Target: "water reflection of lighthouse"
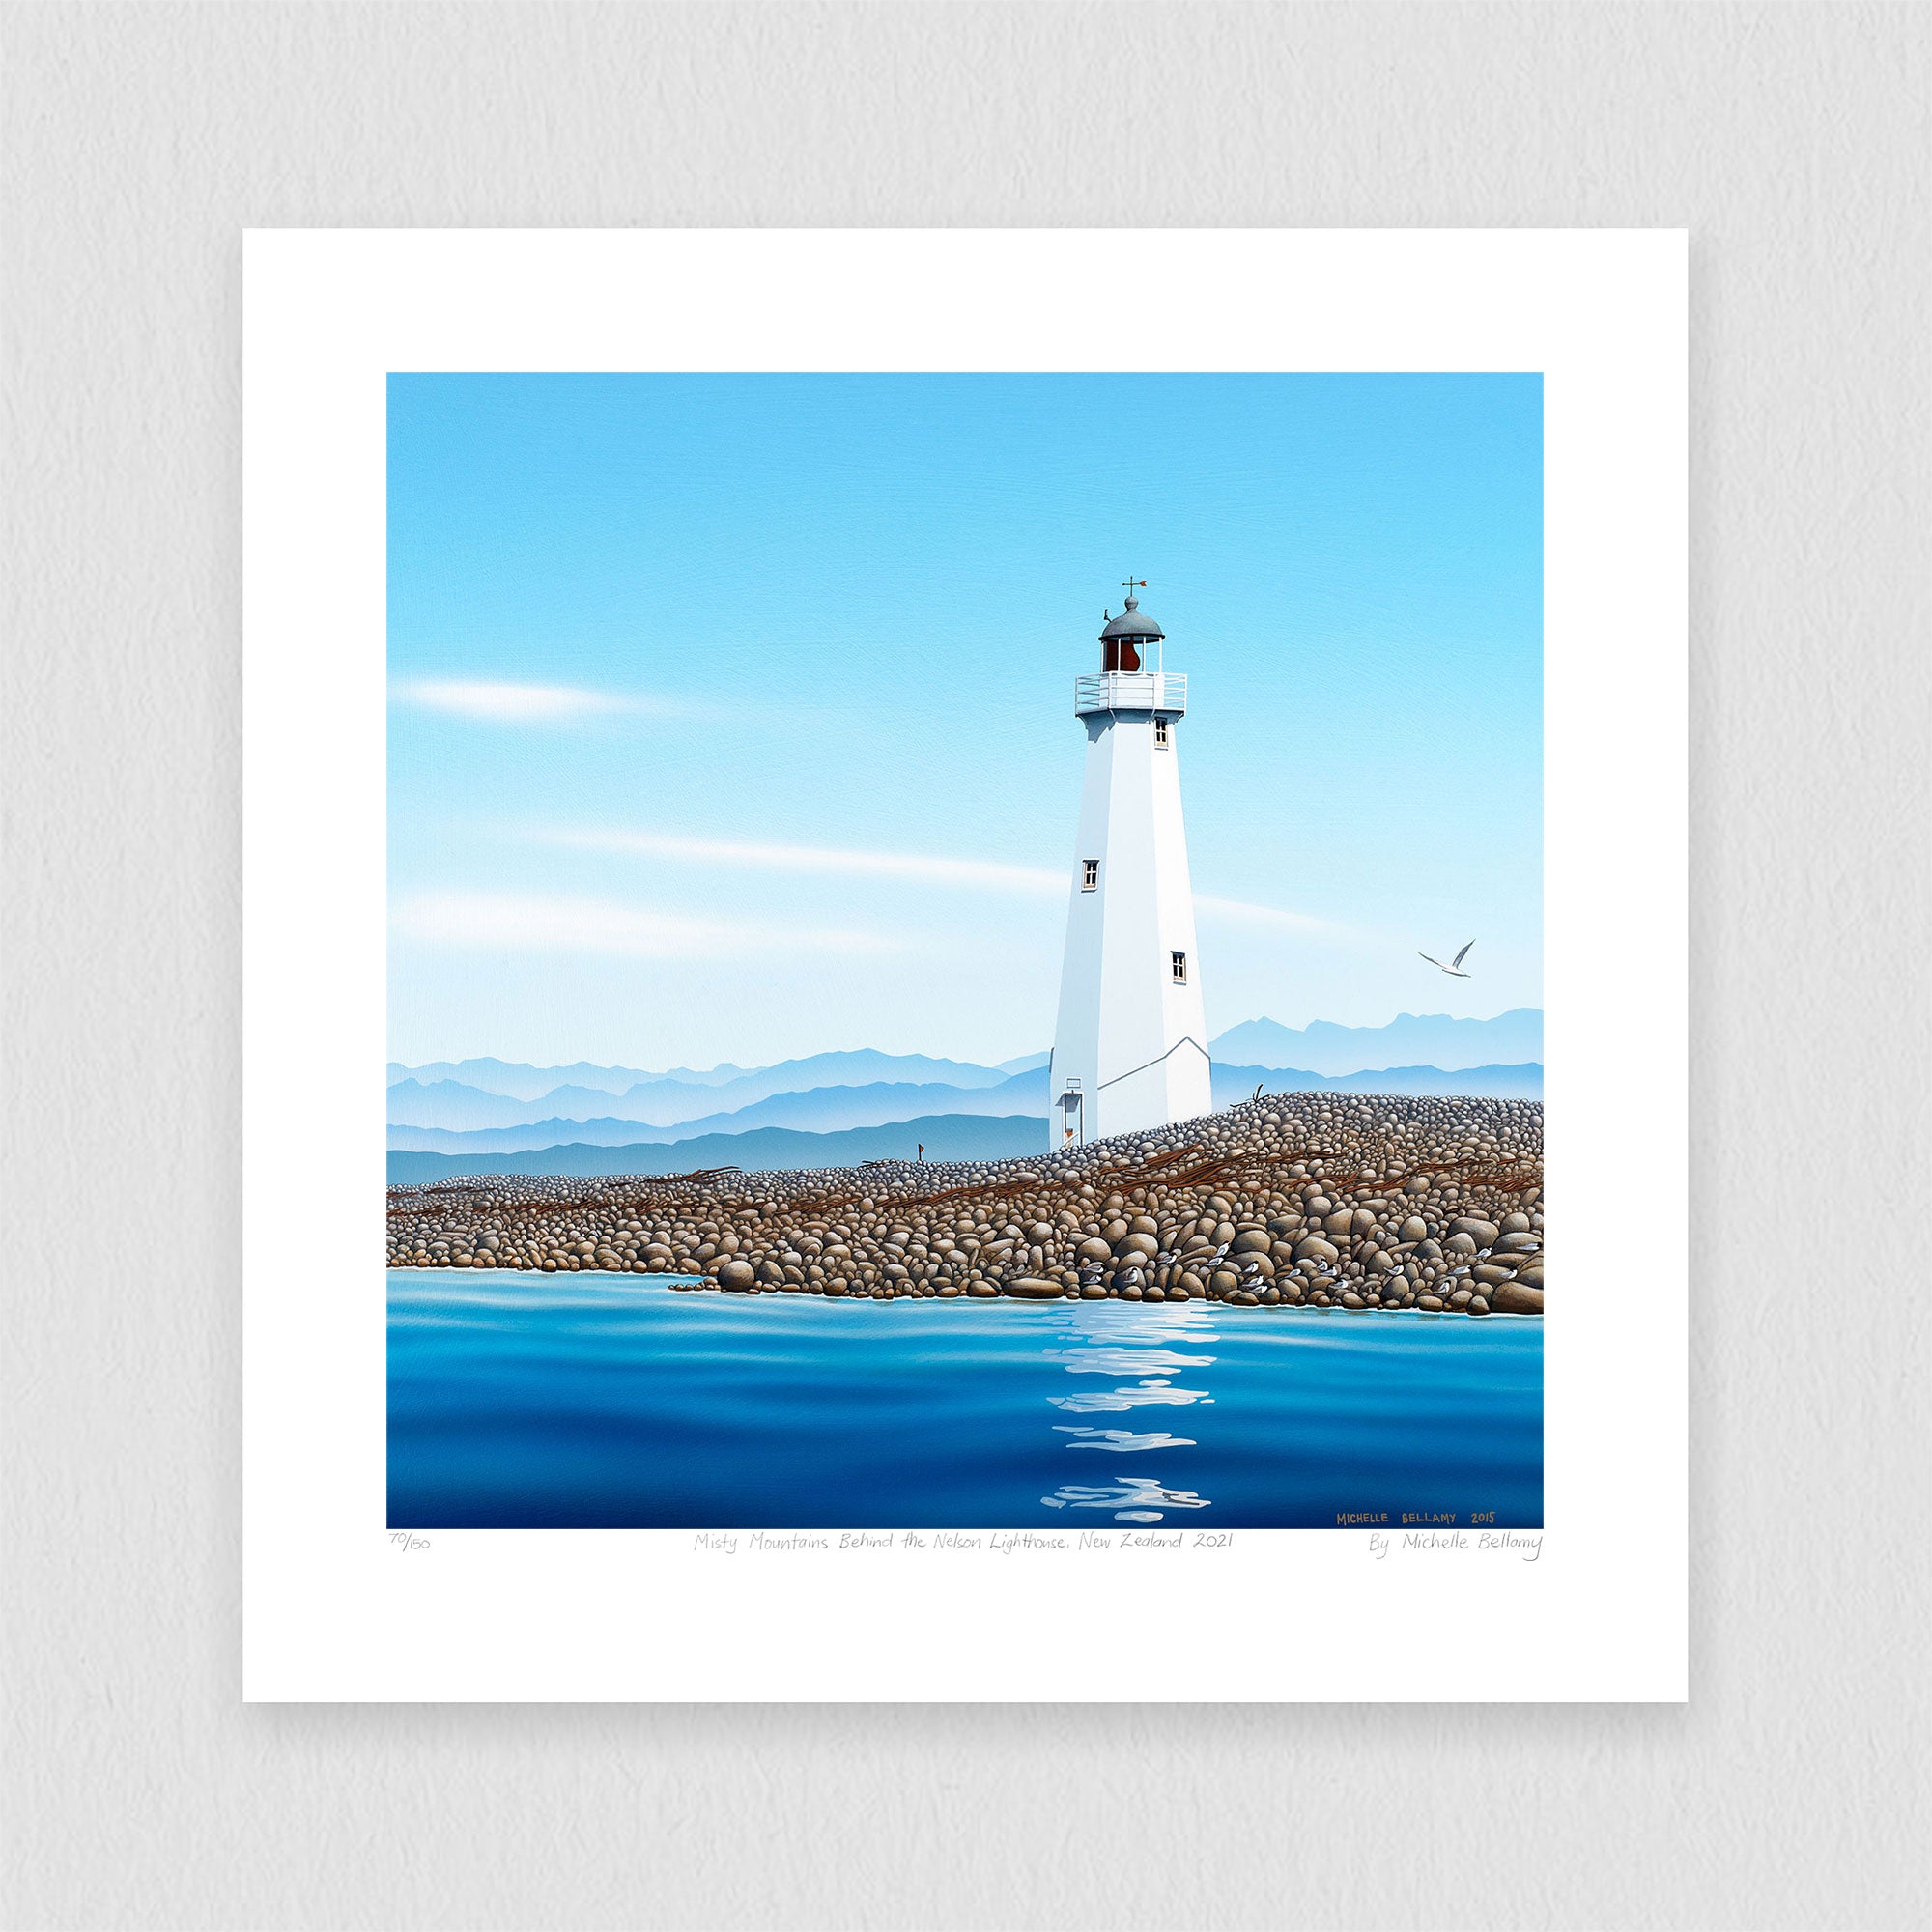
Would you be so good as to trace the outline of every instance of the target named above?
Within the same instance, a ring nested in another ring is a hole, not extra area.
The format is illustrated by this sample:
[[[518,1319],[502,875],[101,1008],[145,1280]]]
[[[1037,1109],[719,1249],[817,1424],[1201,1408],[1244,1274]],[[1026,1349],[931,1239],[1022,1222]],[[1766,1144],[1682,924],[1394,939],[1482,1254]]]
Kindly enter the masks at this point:
[[[1164,633],[1139,607],[1131,580],[1124,611],[1105,624],[1101,672],[1076,678],[1075,710],[1087,731],[1088,747],[1050,1079],[1050,1143],[1056,1147],[1151,1127],[1207,1113],[1211,1107],[1209,1067],[1178,767],[1178,728],[1186,712],[1186,678],[1164,670]]]

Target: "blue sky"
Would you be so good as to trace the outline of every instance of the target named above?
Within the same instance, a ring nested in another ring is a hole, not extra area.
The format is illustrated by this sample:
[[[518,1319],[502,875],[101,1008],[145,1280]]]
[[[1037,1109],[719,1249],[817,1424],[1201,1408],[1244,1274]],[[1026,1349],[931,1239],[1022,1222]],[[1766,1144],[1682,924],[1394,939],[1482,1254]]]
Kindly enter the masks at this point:
[[[1259,1016],[1377,1025],[1403,1010],[1482,1016],[1541,1001],[1541,379],[1533,376],[396,376],[389,388],[391,1055],[699,1066],[861,1046],[994,1062],[1049,1045],[1085,739],[1071,713],[1072,678],[1098,667],[1097,632],[1131,571],[1191,692],[1178,738],[1209,1028]],[[1424,965],[1474,938],[1466,982]]]

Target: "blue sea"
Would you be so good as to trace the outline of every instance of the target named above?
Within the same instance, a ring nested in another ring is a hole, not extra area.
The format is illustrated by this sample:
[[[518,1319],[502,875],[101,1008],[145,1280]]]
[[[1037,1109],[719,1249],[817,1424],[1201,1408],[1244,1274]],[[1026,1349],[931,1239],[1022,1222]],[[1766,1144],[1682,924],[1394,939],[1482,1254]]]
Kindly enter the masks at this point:
[[[1343,1515],[1406,1513],[1536,1528],[1542,1520],[1542,1321],[1173,1304],[914,1300],[847,1302],[809,1296],[672,1292],[661,1278],[401,1269],[389,1273],[388,1515],[391,1527],[1009,1527],[1167,1523],[1223,1527],[1332,1527]]]

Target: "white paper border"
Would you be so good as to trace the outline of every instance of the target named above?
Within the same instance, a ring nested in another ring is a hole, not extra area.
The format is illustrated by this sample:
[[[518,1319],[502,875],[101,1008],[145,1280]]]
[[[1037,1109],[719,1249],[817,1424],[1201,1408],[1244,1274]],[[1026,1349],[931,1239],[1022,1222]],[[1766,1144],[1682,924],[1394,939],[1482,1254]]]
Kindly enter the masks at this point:
[[[1686,239],[1681,231],[254,231],[245,236],[244,1694],[250,1699],[831,1700],[1682,1699],[1687,1694],[1686,633]],[[401,370],[1540,370],[1545,374],[1547,1186],[1557,1286],[1546,1336],[1546,1530],[1537,1563],[1465,1553],[1369,1556],[1365,1532],[1239,1530],[1233,1550],[1142,1556],[696,1555],[686,1531],[438,1531],[428,1552],[399,1553],[384,1528],[384,445],[386,373]],[[1643,1248],[1611,1248],[1602,1196],[1642,1194]],[[310,1122],[297,1144],[283,1131],[282,1083],[299,1077]],[[1129,256],[1146,302],[1106,301]]]

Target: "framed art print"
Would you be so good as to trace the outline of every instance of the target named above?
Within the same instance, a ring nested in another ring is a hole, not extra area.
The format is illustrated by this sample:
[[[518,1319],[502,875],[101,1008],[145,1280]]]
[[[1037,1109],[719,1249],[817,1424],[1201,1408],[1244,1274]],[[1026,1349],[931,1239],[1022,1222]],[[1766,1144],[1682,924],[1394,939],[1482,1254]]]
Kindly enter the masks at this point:
[[[246,240],[246,1690],[251,1699],[1681,1699],[1686,1688],[1685,238],[1676,231],[252,231]]]

